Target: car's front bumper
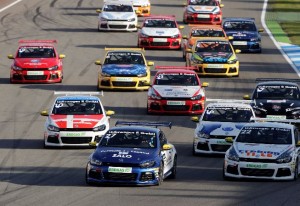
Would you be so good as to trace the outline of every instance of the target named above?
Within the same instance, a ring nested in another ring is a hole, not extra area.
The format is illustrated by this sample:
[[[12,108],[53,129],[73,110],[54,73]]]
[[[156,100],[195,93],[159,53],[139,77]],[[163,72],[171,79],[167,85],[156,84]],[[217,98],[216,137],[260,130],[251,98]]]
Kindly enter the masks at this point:
[[[194,13],[192,14],[185,14],[184,17],[184,22],[192,24],[207,24],[220,25],[222,22],[222,15],[220,14],[208,14]]]
[[[125,21],[111,21],[107,20],[109,21],[99,21],[98,26],[98,30],[109,31],[137,31],[136,24],[137,26],[137,21],[131,21],[133,22]]]
[[[100,75],[98,79],[98,89],[106,89],[125,90],[148,90],[149,88],[150,81],[150,77],[146,76],[147,77],[105,77]]]
[[[151,37],[147,38],[139,37],[138,42],[138,47],[142,48],[151,49],[180,49],[181,47],[181,38],[177,38],[165,37],[164,38],[158,37]]]
[[[238,76],[239,74],[239,61],[235,62],[237,63],[232,64],[212,63],[206,63],[193,65],[191,66],[195,66],[199,69],[198,70],[194,70],[200,75],[205,76]]]
[[[224,139],[210,139],[198,138],[194,138],[193,145],[194,149],[194,153],[199,154],[225,154],[226,151],[230,148],[231,144],[230,144],[225,141],[225,136]]]
[[[237,178],[252,178],[259,179],[282,180],[291,180],[294,178],[295,166],[294,162],[287,163],[281,164],[273,163],[267,162],[269,163],[255,162],[237,162],[230,160],[229,161],[227,157],[225,157],[224,164],[224,176],[226,177]]]
[[[47,70],[25,71],[27,70],[18,71],[11,69],[10,76],[10,82],[13,83],[58,83],[62,81],[62,71],[60,70],[51,71]]]

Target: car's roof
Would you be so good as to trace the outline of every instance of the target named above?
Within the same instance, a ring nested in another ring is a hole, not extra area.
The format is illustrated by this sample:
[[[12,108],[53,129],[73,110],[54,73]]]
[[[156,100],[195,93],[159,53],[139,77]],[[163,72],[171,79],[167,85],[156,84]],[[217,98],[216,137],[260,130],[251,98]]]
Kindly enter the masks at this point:
[[[108,0],[110,1],[105,1],[104,4],[107,5],[122,5],[131,6],[134,4],[130,1],[118,1]]]
[[[222,30],[224,29],[220,26],[222,25],[213,25],[199,24],[200,25],[192,24],[187,25],[190,26],[190,30],[201,29],[210,29],[215,30],[213,29],[218,30]]]
[[[117,126],[110,128],[109,132],[110,131],[134,131],[145,132],[149,132],[156,133],[160,131],[160,129],[152,127],[138,126]]]
[[[224,38],[225,37],[218,37],[214,38],[216,37],[210,37],[212,38],[202,39],[197,39],[197,43],[200,42],[229,42],[227,43],[231,42],[229,40]]]
[[[248,108],[252,108],[251,105],[242,103],[226,102],[212,102],[214,103],[210,103],[207,105],[207,109],[209,107],[233,107]]]
[[[158,70],[157,73],[157,74],[162,73],[184,73],[197,74],[194,70],[180,69],[160,69],[162,70]]]
[[[255,18],[247,17],[224,17],[223,19],[223,23],[225,21],[250,21],[255,22]]]
[[[273,127],[280,128],[293,129],[294,127],[294,125],[285,123],[277,122],[266,122],[256,121],[258,122],[251,123],[247,123],[247,124],[243,126],[246,127]]]
[[[297,86],[298,88],[298,84],[293,82],[283,81],[268,81],[264,82],[261,82],[257,83],[257,86],[270,85],[277,85],[292,86]]]
[[[96,101],[100,100],[98,97],[94,96],[87,96],[79,95],[81,96],[77,95],[73,95],[69,96],[63,96],[57,97],[56,101],[57,99],[57,101],[68,100],[98,100]]]
[[[146,19],[144,20],[151,19],[169,19],[176,20],[175,16],[165,15],[152,15],[144,18]]]

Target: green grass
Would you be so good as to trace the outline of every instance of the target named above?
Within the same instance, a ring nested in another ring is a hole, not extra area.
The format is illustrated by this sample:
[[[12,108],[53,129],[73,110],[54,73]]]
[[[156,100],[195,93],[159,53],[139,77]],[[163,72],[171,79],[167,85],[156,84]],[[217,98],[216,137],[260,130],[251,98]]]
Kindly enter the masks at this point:
[[[300,0],[268,0],[268,8],[266,16],[266,23],[268,27],[271,31],[275,39],[280,42],[289,43],[297,45],[300,45]]]

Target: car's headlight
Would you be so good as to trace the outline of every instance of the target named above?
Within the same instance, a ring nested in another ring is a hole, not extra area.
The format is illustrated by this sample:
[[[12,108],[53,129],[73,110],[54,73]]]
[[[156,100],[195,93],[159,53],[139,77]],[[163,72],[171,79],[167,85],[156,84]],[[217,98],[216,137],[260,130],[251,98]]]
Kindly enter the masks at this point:
[[[238,162],[239,161],[239,157],[236,151],[233,146],[229,149],[229,150],[227,154],[227,158],[230,160]]]
[[[259,41],[259,38],[255,37],[257,38],[252,38],[249,40],[254,42]]]
[[[148,160],[150,161],[145,161],[141,163],[140,162],[140,167],[143,168],[149,168],[153,167],[156,163],[156,161],[154,160]]]
[[[102,131],[106,129],[106,125],[104,124],[93,128],[93,131]]]
[[[157,99],[158,100],[162,98],[157,94],[156,95],[155,91],[151,90],[150,98],[151,97],[153,99]]]
[[[220,11],[217,11],[212,13],[215,15],[219,15],[220,13]]]
[[[197,137],[199,138],[203,138],[208,139],[210,138],[210,135],[204,132],[200,131],[197,133]]]
[[[58,129],[60,128],[53,125],[48,125],[47,128],[49,131],[55,132],[59,132],[60,130]]]
[[[13,70],[19,71],[23,71],[21,70],[23,69],[17,66],[14,65],[12,66]]]
[[[94,158],[91,158],[90,161],[91,164],[101,166],[102,165],[102,161],[98,160]]]
[[[178,38],[179,36],[179,34],[178,34],[171,36],[171,38]]]
[[[200,100],[202,97],[202,95],[200,94],[197,95],[192,97],[191,100]]]
[[[236,59],[231,59],[233,60],[228,60],[227,63],[229,64],[233,64],[237,63],[238,60]]]
[[[136,18],[132,18],[127,20],[130,22],[132,22],[136,20]]]
[[[103,21],[108,21],[108,19],[107,18],[101,17],[100,20]]]
[[[147,75],[147,73],[141,73],[143,74],[139,74],[136,76],[141,77],[146,77]]]
[[[292,161],[291,151],[287,151],[283,153],[276,159],[277,164],[278,163],[288,163]]]
[[[111,75],[107,73],[103,72],[102,71],[101,76],[108,77],[112,76]]]
[[[58,68],[57,64],[56,66],[54,66],[47,69],[50,70],[51,70],[51,71],[59,69]]]
[[[203,60],[201,59],[196,59],[194,56],[194,54],[191,59],[193,63],[198,64],[202,64],[203,62]]]
[[[141,33],[140,34],[141,37],[145,38],[149,37],[147,34]]]

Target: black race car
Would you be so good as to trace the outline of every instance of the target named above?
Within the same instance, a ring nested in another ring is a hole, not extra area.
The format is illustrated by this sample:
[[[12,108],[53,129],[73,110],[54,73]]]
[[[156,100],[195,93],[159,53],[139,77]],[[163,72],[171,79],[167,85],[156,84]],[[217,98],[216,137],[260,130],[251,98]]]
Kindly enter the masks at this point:
[[[299,85],[296,83],[300,81],[299,79],[272,79],[267,78],[263,79],[256,79],[257,82],[259,82],[253,92],[252,96],[246,95],[242,98],[252,100],[250,104],[251,104],[255,112],[256,117],[263,118],[293,119],[300,119],[300,96]]]

